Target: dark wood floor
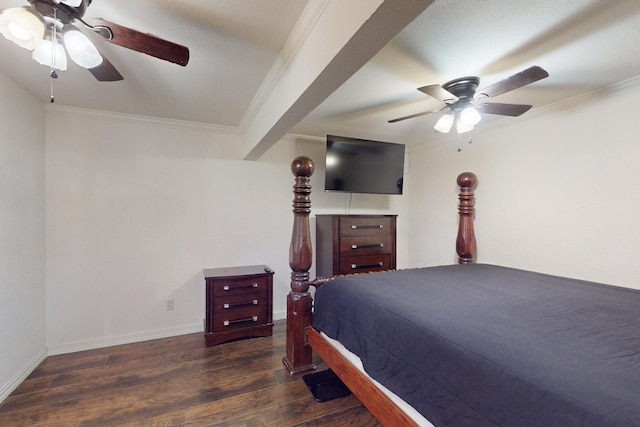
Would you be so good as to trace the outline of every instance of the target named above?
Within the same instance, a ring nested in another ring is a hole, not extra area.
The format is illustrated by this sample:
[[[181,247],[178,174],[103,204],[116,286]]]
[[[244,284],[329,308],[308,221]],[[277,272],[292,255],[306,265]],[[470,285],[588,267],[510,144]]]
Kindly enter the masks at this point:
[[[352,396],[321,403],[315,402],[305,385],[301,375],[290,377],[281,360],[285,352],[285,323],[281,321],[276,323],[273,337],[244,340],[206,348],[201,333],[49,357],[0,405],[0,426],[224,426],[378,426],[376,419]],[[327,368],[320,362],[318,370]]]

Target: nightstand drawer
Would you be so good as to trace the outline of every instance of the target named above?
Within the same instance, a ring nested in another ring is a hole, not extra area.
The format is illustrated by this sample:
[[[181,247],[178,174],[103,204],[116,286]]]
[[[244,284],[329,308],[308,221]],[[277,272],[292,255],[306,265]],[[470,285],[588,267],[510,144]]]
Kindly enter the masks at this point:
[[[368,255],[366,256],[354,256],[341,258],[340,263],[340,274],[347,274],[377,271],[391,270],[391,255]]]
[[[218,313],[214,316],[213,329],[213,333],[222,332],[234,329],[251,327],[266,324],[266,310],[262,307],[255,307],[247,307],[240,309],[236,309],[223,313]]]
[[[376,235],[392,235],[391,224],[391,218],[383,216],[375,217],[357,217],[345,216],[340,218],[340,236],[353,236]]]
[[[392,250],[392,237],[387,235],[388,236],[367,236],[345,237],[340,238],[340,255],[343,256],[366,255],[379,254],[390,254]]]
[[[245,277],[215,281],[213,288],[214,296],[235,295],[249,294],[265,292],[266,290],[268,280],[267,277],[261,276],[263,277]]]
[[[226,313],[239,311],[250,307],[253,308],[258,307],[266,309],[266,293],[251,294],[225,295],[216,298],[213,304],[213,311],[214,315],[224,315]]]

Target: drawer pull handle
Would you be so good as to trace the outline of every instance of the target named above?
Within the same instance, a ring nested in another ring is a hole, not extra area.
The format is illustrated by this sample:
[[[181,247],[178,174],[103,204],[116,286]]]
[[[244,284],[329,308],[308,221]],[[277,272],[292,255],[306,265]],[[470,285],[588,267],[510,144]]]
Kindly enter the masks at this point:
[[[377,244],[378,243],[375,244],[363,244],[359,245],[357,244],[353,244],[351,245],[351,249],[355,249],[372,248],[383,248],[385,244],[381,243]]]
[[[351,269],[367,268],[372,267],[381,267],[383,266],[383,262],[376,262],[378,263],[362,264],[353,264],[351,265]]]
[[[359,225],[353,224],[352,226],[351,224],[351,229],[383,229],[383,225]]]
[[[223,304],[223,308],[226,309],[243,306],[250,305],[256,305],[258,304],[258,300],[251,300],[253,301],[249,301],[234,303],[227,303]]]
[[[258,283],[254,283],[250,284],[238,285],[235,286],[225,285],[223,288],[224,291],[234,290],[235,289],[252,288],[256,288],[258,287]]]
[[[223,325],[225,326],[229,326],[235,324],[251,322],[257,322],[258,320],[258,316],[252,316],[254,317],[244,319],[232,320],[227,320],[223,321]]]

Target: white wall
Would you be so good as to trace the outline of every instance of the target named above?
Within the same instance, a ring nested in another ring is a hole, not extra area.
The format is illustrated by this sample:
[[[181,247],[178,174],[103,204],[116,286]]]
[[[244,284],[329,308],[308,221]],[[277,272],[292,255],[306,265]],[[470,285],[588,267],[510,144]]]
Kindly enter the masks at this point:
[[[283,319],[289,283],[288,251],[292,219],[291,209],[293,177],[288,166],[294,157],[305,154],[316,161],[312,199],[313,213],[398,213],[398,267],[455,263],[457,192],[455,176],[469,169],[478,175],[476,227],[481,261],[640,288],[632,270],[634,249],[640,238],[635,178],[640,150],[637,140],[640,124],[635,115],[639,90],[614,95],[597,102],[561,106],[548,112],[531,112],[503,128],[489,127],[473,136],[474,142],[458,154],[455,143],[423,146],[411,153],[411,174],[405,177],[405,196],[350,195],[323,192],[324,142],[288,136],[255,162],[232,160],[240,136],[201,126],[54,108],[45,113],[42,105],[0,75],[1,105],[0,251],[4,252],[0,266],[0,312],[2,349],[0,359],[0,392],[10,390],[45,354],[45,339],[51,354],[201,330],[204,313],[203,268],[265,263],[275,270],[274,317]],[[165,300],[174,298],[175,310],[165,311]]]
[[[274,270],[274,318],[284,318],[290,275],[288,256],[292,222],[291,204],[294,179],[290,169],[291,159],[302,154],[312,157],[319,166],[312,182],[316,189],[312,197],[315,208],[342,214],[349,204],[345,195],[328,195],[320,192],[325,143],[290,138],[275,145],[258,162],[220,159],[221,154],[231,152],[234,141],[202,127],[59,109],[48,111],[46,176],[47,238],[47,340],[50,354],[58,353],[203,330],[204,304],[203,268],[258,264],[266,264]],[[359,196],[352,201],[352,211],[400,213],[403,196]],[[166,299],[174,299],[175,310],[165,311]]]
[[[0,373],[0,403],[46,355],[45,322],[45,216],[44,199],[45,113],[40,103],[0,73],[0,279]]]
[[[629,287],[640,288],[636,270],[636,254],[640,238],[638,176],[640,121],[637,116],[640,91],[636,85],[621,93],[613,93],[598,101],[575,99],[542,112],[533,111],[512,121],[512,125],[501,128],[493,127],[471,136],[474,142],[458,154],[456,138],[452,136],[451,143],[432,146],[412,152],[412,177],[410,223],[414,235],[425,237],[410,242],[410,263],[415,266],[452,263],[455,259],[455,237],[457,226],[457,188],[455,182],[458,173],[468,170],[479,176],[476,194],[476,232],[478,243],[478,261],[504,265]]]

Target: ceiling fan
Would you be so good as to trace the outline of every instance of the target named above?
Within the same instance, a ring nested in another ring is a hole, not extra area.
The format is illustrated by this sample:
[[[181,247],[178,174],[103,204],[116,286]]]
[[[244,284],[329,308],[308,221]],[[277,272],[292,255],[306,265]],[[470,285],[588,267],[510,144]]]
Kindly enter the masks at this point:
[[[189,58],[189,49],[184,46],[101,19],[94,19],[89,23],[84,21],[83,17],[92,0],[28,0],[30,6],[17,7],[4,10],[0,15],[0,31],[8,39],[22,47],[33,51],[33,59],[42,64],[50,66],[52,78],[57,78],[56,70],[66,70],[66,53],[77,64],[87,69],[99,81],[122,81],[123,77],[116,69],[98,50],[88,37],[72,24],[77,21],[100,36],[108,42],[183,66],[187,65]]]
[[[439,119],[435,126],[436,131],[445,133],[449,132],[455,120],[458,134],[471,131],[481,118],[480,113],[495,114],[516,117],[528,111],[532,105],[485,102],[489,99],[548,77],[548,72],[538,66],[533,66],[527,69],[478,91],[479,78],[474,76],[464,77],[455,79],[441,85],[430,85],[417,88],[422,92],[446,104],[445,106],[437,109],[414,114],[390,120],[387,122],[392,123],[446,110],[450,110]]]

